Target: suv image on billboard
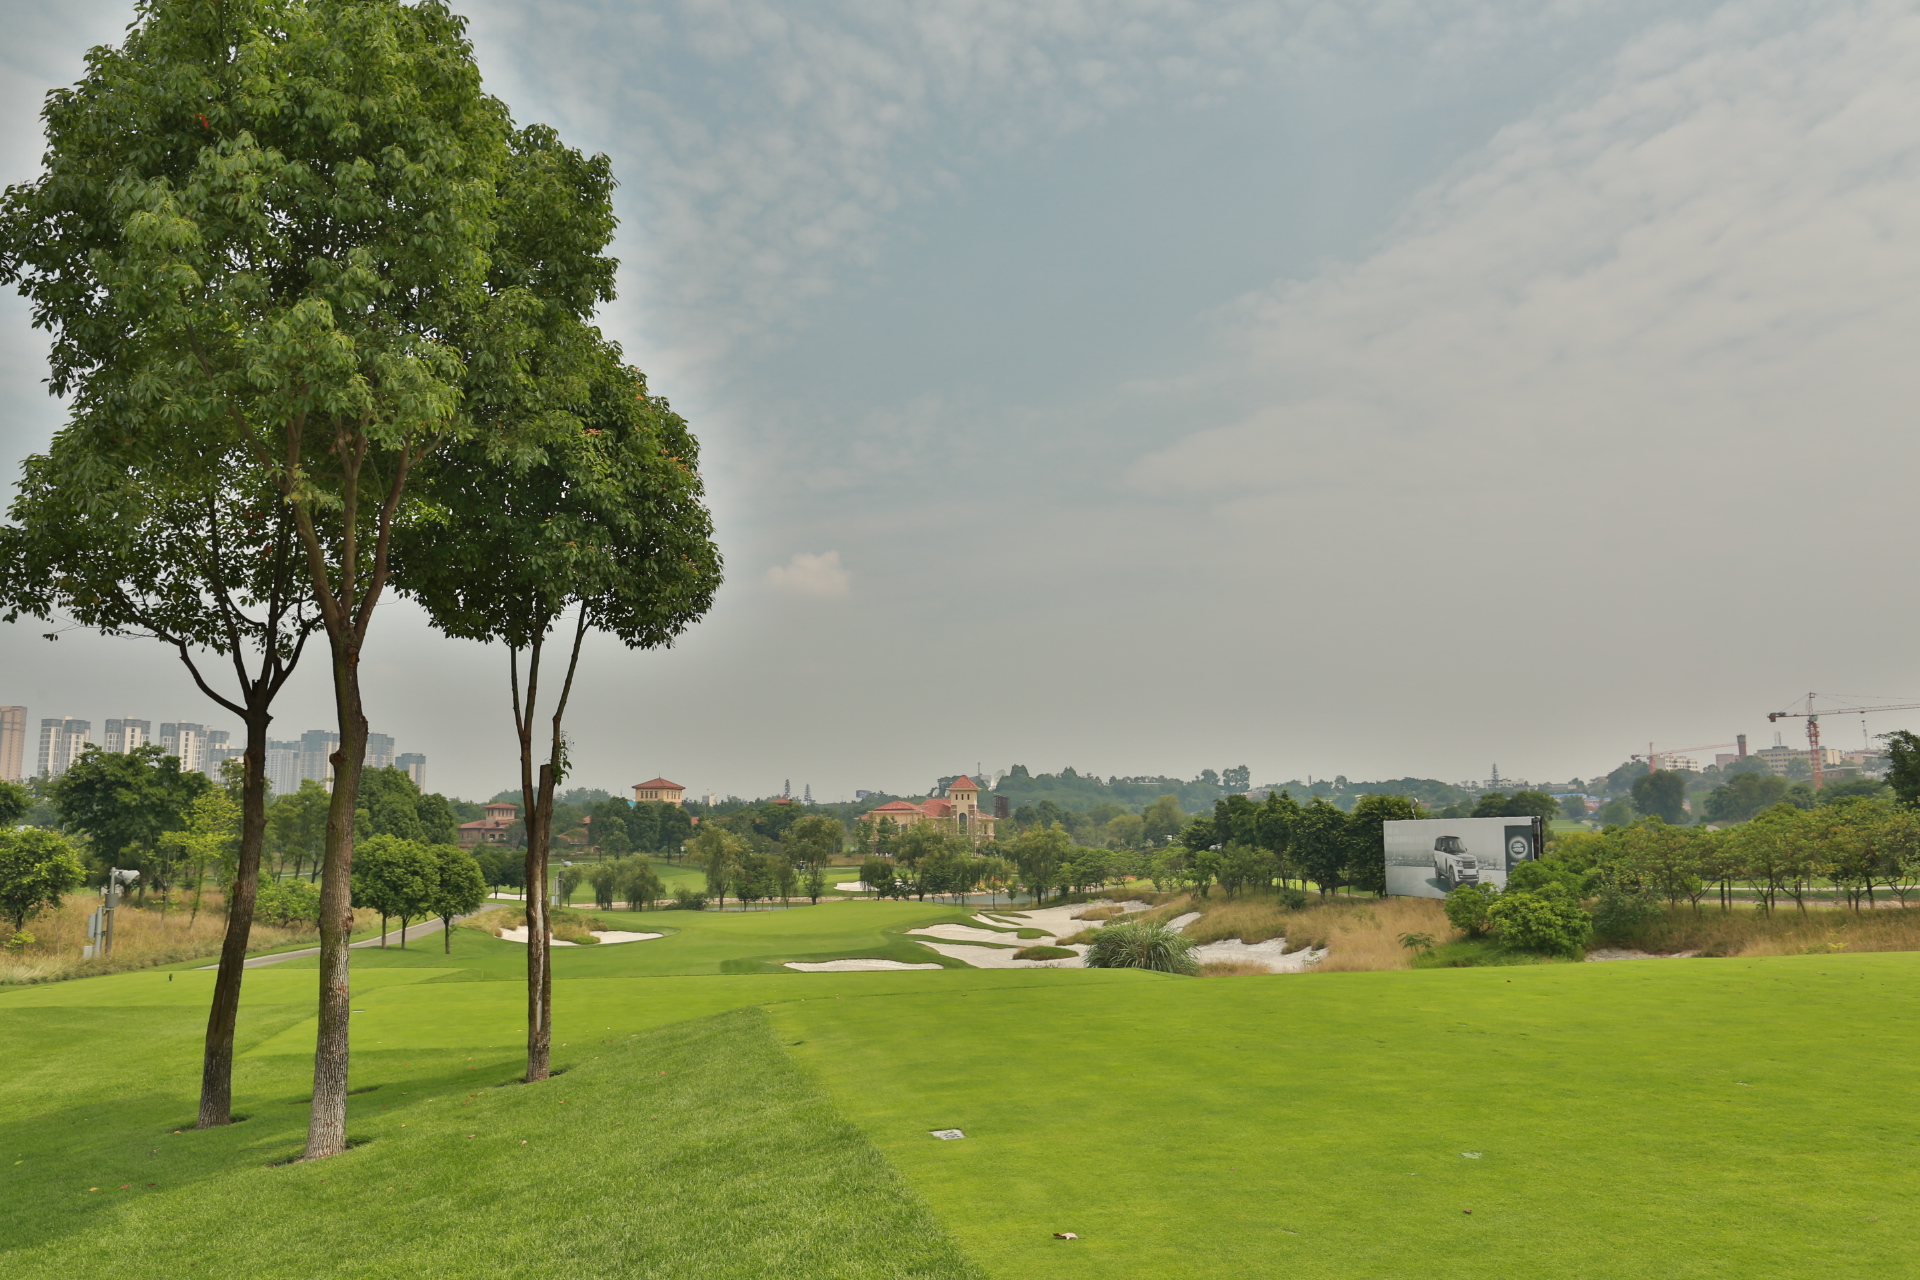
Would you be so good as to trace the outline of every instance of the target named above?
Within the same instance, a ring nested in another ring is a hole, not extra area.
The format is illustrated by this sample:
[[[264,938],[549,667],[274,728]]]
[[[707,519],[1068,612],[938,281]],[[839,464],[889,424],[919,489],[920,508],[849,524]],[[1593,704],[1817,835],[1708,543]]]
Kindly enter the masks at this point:
[[[1477,884],[1480,880],[1480,870],[1476,859],[1467,852],[1461,838],[1455,835],[1442,835],[1434,841],[1433,865],[1436,876],[1449,890],[1464,884]]]

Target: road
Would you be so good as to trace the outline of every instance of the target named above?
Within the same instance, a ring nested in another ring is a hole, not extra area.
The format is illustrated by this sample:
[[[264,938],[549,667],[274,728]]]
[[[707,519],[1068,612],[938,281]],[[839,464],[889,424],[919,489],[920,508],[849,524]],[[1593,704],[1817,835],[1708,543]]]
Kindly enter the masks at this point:
[[[316,947],[252,957],[244,961],[244,968],[261,967],[293,959],[319,955],[320,948]],[[429,920],[408,925],[405,932],[409,947],[418,941],[441,931],[442,923],[437,917]],[[401,931],[395,928],[384,935],[352,943],[351,948],[378,947],[384,937],[392,946],[399,946]],[[218,964],[198,966],[203,969],[218,969]]]

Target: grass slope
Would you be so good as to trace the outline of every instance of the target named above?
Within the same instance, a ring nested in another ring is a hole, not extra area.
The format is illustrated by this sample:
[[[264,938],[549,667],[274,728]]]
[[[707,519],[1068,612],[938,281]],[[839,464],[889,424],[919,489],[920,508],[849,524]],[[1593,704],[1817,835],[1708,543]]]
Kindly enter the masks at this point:
[[[249,1052],[236,1074],[246,1122],[208,1133],[190,1130],[202,1013],[181,982],[119,986],[70,1003],[0,998],[0,1039],[35,1048],[0,1078],[0,1135],[7,1213],[0,1262],[16,1276],[243,1275],[258,1277],[505,1276],[761,1277],[770,1275],[974,1280],[977,1276],[886,1163],[782,1054],[757,1007],[581,1043],[560,1055],[566,1073],[535,1086],[513,1084],[517,1055],[497,1050],[357,1049],[349,1134],[363,1145],[320,1164],[275,1165],[300,1150],[308,1058]],[[242,1039],[253,1047],[306,1016],[312,975],[250,975]],[[355,992],[356,1008],[398,988],[391,982]]]
[[[770,1010],[780,1037],[916,1187],[966,1251],[994,1276],[1285,1277],[1878,1277],[1911,1273],[1911,1237],[1920,1227],[1920,1194],[1911,1177],[1920,1143],[1902,1105],[1920,1083],[1912,1030],[1920,1010],[1920,955],[1889,954],[1333,975],[927,995],[914,1001],[807,1001]],[[930,1141],[929,1129],[962,1127],[966,1141]]]

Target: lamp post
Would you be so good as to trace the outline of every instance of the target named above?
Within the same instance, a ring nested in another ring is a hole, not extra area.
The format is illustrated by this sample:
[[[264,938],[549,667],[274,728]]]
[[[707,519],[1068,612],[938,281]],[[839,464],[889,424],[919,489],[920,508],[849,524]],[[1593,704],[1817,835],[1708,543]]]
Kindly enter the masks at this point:
[[[101,908],[90,915],[88,923],[90,944],[83,950],[83,958],[106,957],[112,953],[115,913],[122,888],[138,881],[141,872],[132,869],[111,868],[103,892]]]

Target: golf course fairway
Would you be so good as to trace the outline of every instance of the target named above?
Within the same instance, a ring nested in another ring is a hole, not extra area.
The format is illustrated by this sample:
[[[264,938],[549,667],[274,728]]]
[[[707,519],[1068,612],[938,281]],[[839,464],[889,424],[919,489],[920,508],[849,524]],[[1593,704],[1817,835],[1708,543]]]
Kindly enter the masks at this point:
[[[556,1079],[518,1085],[525,996],[507,977],[523,949],[467,930],[405,956],[355,953],[352,1151],[301,1165],[315,973],[280,965],[247,974],[231,1128],[192,1130],[209,971],[151,971],[0,991],[0,1193],[7,1197],[0,1260],[13,1277],[171,1276],[1118,1277],[1882,1277],[1909,1273],[1916,1209],[1913,1097],[1920,956],[1904,953],[1201,979],[1120,971],[980,970],[799,974],[776,970],[786,951],[912,947],[894,931],[944,910],[917,904],[848,904],[702,921],[660,941],[556,952]]]

